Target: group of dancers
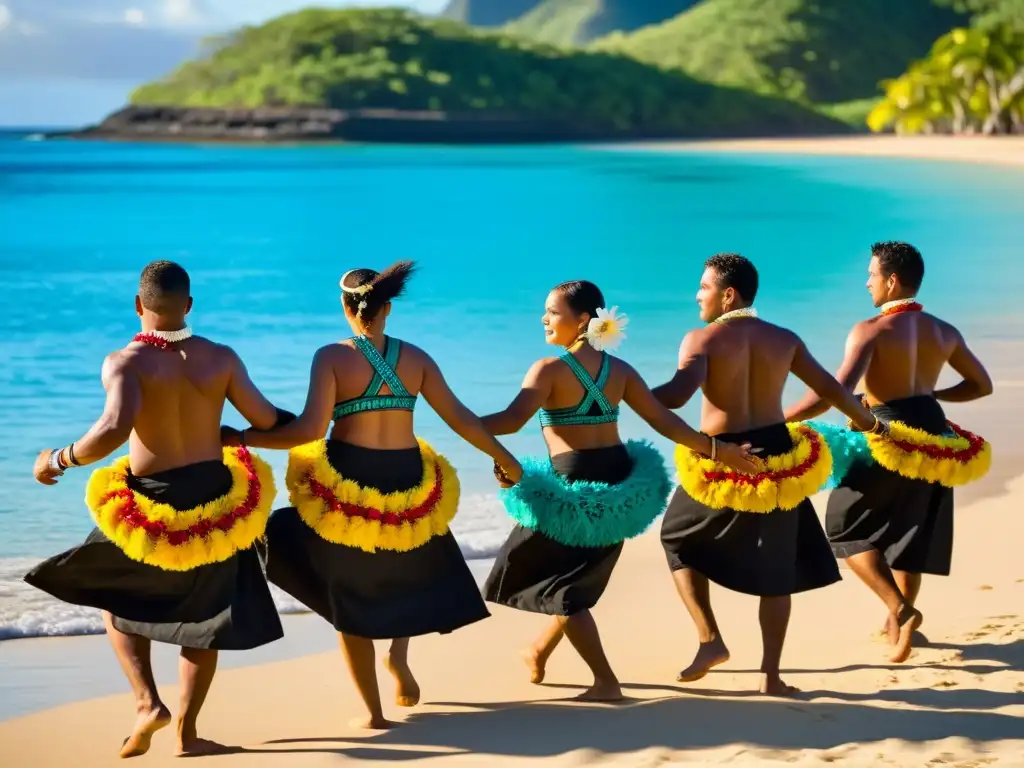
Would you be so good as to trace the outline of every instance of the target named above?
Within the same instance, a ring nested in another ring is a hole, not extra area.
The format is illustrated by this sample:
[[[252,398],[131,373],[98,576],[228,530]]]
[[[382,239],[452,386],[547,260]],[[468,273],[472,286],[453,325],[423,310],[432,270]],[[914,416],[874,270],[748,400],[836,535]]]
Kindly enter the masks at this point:
[[[758,273],[749,259],[719,253],[706,262],[697,296],[703,326],[684,336],[673,378],[652,390],[629,364],[607,353],[620,342],[627,321],[590,281],[563,282],[548,294],[542,321],[546,342],[565,351],[534,363],[508,407],[480,418],[459,401],[429,353],[386,334],[387,320],[415,267],[402,261],[385,270],[354,269],[341,278],[341,304],[354,335],[315,352],[304,410],[297,416],[275,407],[254,384],[233,349],[193,334],[185,322],[192,305],[188,273],[172,261],[153,262],[143,270],[135,306],[143,331],[103,362],[106,409],[87,434],[63,448],[39,453],[34,476],[49,486],[69,469],[99,462],[128,441],[130,453],[90,476],[85,500],[97,526],[83,544],[37,565],[25,580],[65,602],[102,609],[108,636],[136,697],[137,722],[119,751],[123,758],[146,753],[153,734],[173,721],[152,677],[150,643],[163,642],[181,647],[176,753],[195,756],[222,748],[198,736],[197,718],[214,677],[219,651],[252,649],[284,636],[268,580],[332,624],[366,710],[365,728],[387,728],[376,676],[374,640],[391,640],[383,664],[396,680],[398,707],[416,706],[421,693],[408,661],[409,637],[455,630],[489,617],[487,602],[552,617],[525,655],[532,682],[540,683],[552,653],[565,636],[594,674],[582,701],[617,701],[623,696],[592,615],[627,540],[644,532],[663,511],[661,540],[677,590],[697,629],[700,648],[678,680],[693,682],[730,658],[709,598],[709,582],[761,598],[759,617],[763,641],[760,692],[785,696],[795,691],[779,675],[792,595],[838,582],[840,557],[884,602],[892,662],[905,662],[923,615],[916,607],[922,574],[949,574],[953,536],[953,489],[986,473],[992,454],[986,441],[947,421],[939,401],[963,402],[991,394],[993,383],[958,331],[915,301],[925,270],[920,252],[904,242],[873,245],[867,286],[878,313],[853,327],[836,378],[820,365],[795,333],[757,317]],[[413,411],[421,395],[456,434],[493,459],[501,500],[516,523],[480,592],[450,529],[461,493],[455,468],[414,431]],[[660,453],[646,440],[621,440],[617,423],[622,402],[675,445],[675,483]],[[495,437],[517,432],[538,413],[549,456],[518,461]],[[285,481],[291,506],[270,513],[276,490],[271,470],[253,449],[290,449]],[[703,391],[700,432],[672,413]],[[784,409],[781,394],[791,373],[811,390],[798,404]],[[831,487],[824,531],[808,497]],[[242,431],[221,425],[226,400],[250,423]],[[832,406],[849,417],[845,428],[813,420]],[[935,389],[947,363],[964,379],[952,388]]]

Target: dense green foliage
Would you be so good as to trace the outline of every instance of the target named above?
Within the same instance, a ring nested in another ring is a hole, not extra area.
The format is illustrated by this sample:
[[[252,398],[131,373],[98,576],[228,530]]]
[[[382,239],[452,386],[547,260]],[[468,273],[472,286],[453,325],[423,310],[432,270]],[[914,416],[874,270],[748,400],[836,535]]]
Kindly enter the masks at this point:
[[[813,102],[834,103],[870,97],[877,93],[879,80],[904,72],[909,62],[925,54],[934,40],[957,24],[960,17],[953,9],[937,7],[931,0],[704,0],[690,10],[665,23],[626,35],[616,34],[596,42],[596,48],[624,53],[662,67],[678,67],[700,79]]]
[[[448,19],[428,19],[401,10],[310,10],[282,16],[259,27],[244,28],[201,59],[185,64],[165,80],[141,87],[132,95],[134,104],[229,107],[294,105],[411,110],[441,110],[457,113],[485,110],[556,122],[601,135],[690,136],[834,131],[843,126],[818,113],[787,101],[699,82],[678,71],[664,71],[631,59],[602,53],[560,49],[524,39],[477,31]]]
[[[545,0],[524,15],[506,26],[505,30],[511,33],[523,35],[539,41],[562,45],[582,45],[617,31],[627,32],[671,19],[696,4],[699,0]]]
[[[990,28],[984,26],[954,30],[937,41],[928,57],[916,63],[902,76],[886,83],[886,98],[869,114],[868,123],[876,132],[893,126],[898,133],[1024,133],[1024,28],[1004,25]]]
[[[499,27],[522,16],[538,5],[542,4],[545,0],[450,0],[446,7],[440,12],[442,17],[481,27]]]
[[[935,0],[936,4],[953,7],[960,12],[971,17],[971,25],[979,28],[986,29],[1002,26],[1024,27],[1024,0]]]

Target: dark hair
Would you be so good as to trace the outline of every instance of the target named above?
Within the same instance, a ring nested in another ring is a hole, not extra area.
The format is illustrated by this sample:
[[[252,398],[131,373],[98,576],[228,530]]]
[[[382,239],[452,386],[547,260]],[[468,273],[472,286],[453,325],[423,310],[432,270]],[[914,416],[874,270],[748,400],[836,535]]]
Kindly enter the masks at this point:
[[[352,314],[356,315],[365,323],[371,323],[387,303],[403,294],[407,283],[416,267],[413,261],[399,261],[381,272],[365,268],[351,270],[342,278],[343,301]],[[354,293],[350,291],[370,284],[371,289],[364,293]],[[359,304],[366,302],[361,311]]]
[[[592,282],[580,280],[562,282],[554,290],[561,292],[569,306],[577,316],[587,312],[592,318],[597,317],[597,309],[605,307],[605,301],[602,293],[598,287]]]
[[[170,261],[162,260],[150,263],[142,271],[139,284],[139,294],[143,307],[150,311],[160,313],[184,310],[190,296],[190,278],[185,269],[178,264]]]
[[[732,253],[720,253],[709,258],[705,263],[705,268],[713,269],[717,275],[717,281],[720,288],[733,288],[742,300],[749,305],[755,300],[759,285],[759,277],[756,269],[750,260],[738,254]]]
[[[916,293],[922,284],[924,273],[924,264],[922,255],[917,249],[908,243],[897,241],[888,241],[874,244],[871,248],[872,254],[877,260],[884,276],[896,275],[905,290]]]

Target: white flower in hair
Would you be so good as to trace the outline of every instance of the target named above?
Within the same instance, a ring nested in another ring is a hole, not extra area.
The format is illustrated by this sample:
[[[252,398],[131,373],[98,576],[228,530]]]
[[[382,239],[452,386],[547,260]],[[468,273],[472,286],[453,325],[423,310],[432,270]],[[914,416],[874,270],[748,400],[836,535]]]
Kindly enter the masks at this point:
[[[629,320],[626,314],[617,314],[618,307],[614,306],[609,310],[598,308],[596,317],[590,320],[586,334],[587,340],[596,350],[601,351],[608,349],[616,349],[626,336],[623,330],[627,327]]]

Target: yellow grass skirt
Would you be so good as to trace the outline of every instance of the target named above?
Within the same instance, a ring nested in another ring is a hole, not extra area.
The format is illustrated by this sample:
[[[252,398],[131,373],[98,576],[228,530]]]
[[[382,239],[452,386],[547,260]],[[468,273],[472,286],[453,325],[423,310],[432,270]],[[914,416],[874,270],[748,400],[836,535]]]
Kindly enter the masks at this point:
[[[987,441],[951,422],[946,422],[952,434],[943,436],[933,435],[923,430],[911,427],[899,421],[893,421],[889,424],[890,432],[889,436],[867,435],[867,442],[873,459],[883,467],[906,477],[952,487],[969,483],[981,478],[990,470],[992,458],[991,446]]]
[[[94,471],[87,484],[86,503],[98,528],[131,559],[169,571],[184,571],[228,560],[239,551],[247,549],[264,533],[271,506],[276,493],[271,469],[265,462],[244,447],[224,448],[223,459],[234,479],[231,488],[224,496],[185,511],[178,511],[168,504],[154,501],[128,487],[129,460],[127,456],[116,460],[111,466]]]
[[[832,464],[831,453],[824,439],[814,430],[803,424],[786,424],[794,446],[788,453],[763,458],[764,470],[756,474],[738,472],[717,461],[713,461],[681,445],[676,445],[675,458],[680,485],[693,499],[713,509],[727,508],[742,512],[761,513],[793,509],[805,499],[819,490],[829,477]]]
[[[304,522],[326,541],[372,552],[379,550],[408,551],[421,546],[434,537],[447,533],[458,506],[460,487],[456,472],[449,462],[422,440],[418,440],[423,463],[423,474],[420,484],[409,490],[385,494],[342,477],[328,461],[326,440],[318,440],[290,450],[286,480],[291,502]]]

